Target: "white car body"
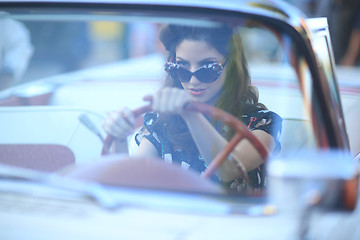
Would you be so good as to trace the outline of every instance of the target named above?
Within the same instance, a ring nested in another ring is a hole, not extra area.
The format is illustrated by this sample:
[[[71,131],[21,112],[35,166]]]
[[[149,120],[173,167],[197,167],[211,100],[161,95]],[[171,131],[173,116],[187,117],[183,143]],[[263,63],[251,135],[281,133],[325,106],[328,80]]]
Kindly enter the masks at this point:
[[[31,26],[32,21],[68,22],[85,21],[99,23],[91,25],[95,35],[105,37],[93,45],[105,51],[113,42],[107,41],[111,36],[104,26],[109,27],[111,33],[116,32],[111,24],[123,21],[131,23],[142,20],[156,24],[168,22],[207,25],[227,20],[240,26],[241,18],[260,21],[258,26],[244,28],[244,44],[249,47],[249,66],[253,83],[259,89],[260,101],[283,118],[283,128],[281,138],[282,151],[268,159],[281,166],[273,171],[275,165],[269,165],[269,185],[274,186],[266,197],[216,195],[194,192],[106,185],[98,182],[81,181],[66,177],[66,173],[78,165],[83,166],[127,158],[127,155],[116,155],[108,158],[100,156],[106,135],[102,128],[103,117],[109,112],[124,107],[135,109],[147,103],[141,99],[162,86],[165,75],[163,64],[167,58],[161,50],[140,57],[114,60],[86,68],[63,72],[59,72],[0,91],[0,146],[4,164],[0,165],[0,239],[181,239],[185,240],[196,239],[356,239],[360,236],[357,225],[360,219],[358,208],[358,167],[360,147],[359,125],[353,123],[360,115],[358,106],[360,91],[357,72],[348,79],[342,70],[334,66],[330,39],[326,19],[307,19],[299,10],[281,1],[109,1],[39,1],[10,1],[0,0],[0,9],[10,12],[10,16]],[[75,164],[49,173],[28,165],[27,160],[45,159],[47,154],[51,160],[66,158],[45,150],[38,156],[32,152],[6,148],[20,145],[33,146],[60,145]],[[264,61],[262,57],[272,51],[263,44],[278,41],[275,61]],[[30,73],[41,75],[37,71],[51,71],[50,66],[44,63]],[[92,130],[78,119],[84,114],[94,126]],[[136,149],[134,138],[129,136],[130,156]],[[20,158],[20,163],[9,164],[6,160],[14,156]],[[245,36],[265,36],[257,42]],[[142,124],[141,116],[137,123],[138,129]],[[103,31],[103,35],[96,35],[96,31]]]

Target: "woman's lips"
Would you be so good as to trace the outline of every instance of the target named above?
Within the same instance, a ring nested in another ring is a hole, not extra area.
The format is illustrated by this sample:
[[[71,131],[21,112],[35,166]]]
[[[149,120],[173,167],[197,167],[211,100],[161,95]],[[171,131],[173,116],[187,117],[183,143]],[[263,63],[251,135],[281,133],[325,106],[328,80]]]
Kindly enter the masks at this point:
[[[191,88],[193,89],[189,89],[190,93],[195,96],[199,96],[205,93],[205,89],[199,89]]]

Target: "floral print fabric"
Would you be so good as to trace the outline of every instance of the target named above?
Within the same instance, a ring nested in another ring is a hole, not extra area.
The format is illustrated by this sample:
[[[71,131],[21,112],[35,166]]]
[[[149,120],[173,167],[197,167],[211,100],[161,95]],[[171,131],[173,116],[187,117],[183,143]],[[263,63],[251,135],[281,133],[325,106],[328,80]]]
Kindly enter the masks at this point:
[[[179,147],[174,147],[169,141],[165,132],[166,124],[160,125],[155,123],[159,116],[156,112],[150,112],[145,114],[144,119],[144,126],[136,136],[137,145],[141,142],[141,137],[146,137],[154,146],[157,150],[160,157],[166,162],[178,164],[183,168],[193,170],[200,173],[204,171],[207,167],[207,166],[200,153],[189,155]],[[280,116],[273,112],[266,110],[259,110],[242,116],[242,122],[247,126],[249,130],[256,130],[254,129],[262,130],[273,136],[276,143],[275,151],[279,151],[281,149],[279,139],[281,131],[282,120]],[[255,189],[262,189],[266,187],[266,175],[265,164],[262,165],[248,173],[251,187]],[[229,192],[241,192],[247,189],[247,183],[240,177],[231,182],[224,182],[216,176],[211,177],[213,181],[220,183],[225,186]]]

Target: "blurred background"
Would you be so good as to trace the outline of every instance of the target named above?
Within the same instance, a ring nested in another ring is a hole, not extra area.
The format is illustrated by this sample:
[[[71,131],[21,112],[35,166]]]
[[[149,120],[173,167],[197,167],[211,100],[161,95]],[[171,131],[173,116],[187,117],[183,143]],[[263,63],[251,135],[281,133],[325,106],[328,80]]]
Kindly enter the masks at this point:
[[[83,22],[79,21],[77,24],[64,22],[52,22],[48,23],[42,22],[29,22],[25,24],[31,34],[31,41],[35,49],[33,56],[29,64],[29,69],[24,76],[23,81],[30,81],[36,79],[53,75],[59,73],[67,72],[113,62],[126,59],[139,57],[159,51],[156,46],[161,48],[161,44],[156,43],[157,39],[153,38],[157,35],[158,30],[156,25],[139,22],[126,23],[118,22],[103,22],[99,21]],[[39,71],[36,71],[37,67],[45,65],[49,66],[45,72],[43,68]]]
[[[129,23],[103,22],[96,21],[86,22],[79,21],[75,24],[64,21],[48,22],[40,22],[34,21],[18,22],[17,26],[6,23],[0,13],[0,32],[10,31],[12,35],[16,35],[17,39],[9,39],[8,47],[0,41],[0,79],[8,79],[8,81],[2,80],[4,86],[0,86],[0,89],[26,82],[47,77],[66,72],[141,56],[164,50],[156,38],[159,25],[133,22]],[[338,77],[340,81],[359,85],[360,79],[356,80],[354,76],[359,74],[360,58],[360,0],[284,0],[299,8],[307,17],[327,17],[331,36],[335,60],[338,67]],[[20,42],[19,38],[23,44],[16,49],[12,42]],[[6,63],[6,50],[11,60]]]
[[[358,0],[286,0],[286,1],[302,10],[308,17],[326,17],[328,20],[329,28],[333,46],[335,60],[338,65],[359,67],[360,63],[360,1]]]

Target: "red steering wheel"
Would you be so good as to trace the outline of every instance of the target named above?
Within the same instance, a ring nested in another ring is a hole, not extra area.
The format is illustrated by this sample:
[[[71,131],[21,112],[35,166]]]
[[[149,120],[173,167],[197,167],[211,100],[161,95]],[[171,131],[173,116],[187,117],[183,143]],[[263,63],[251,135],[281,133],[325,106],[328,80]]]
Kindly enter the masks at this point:
[[[206,178],[210,178],[214,173],[228,157],[229,155],[240,141],[245,138],[253,145],[263,159],[266,160],[268,156],[268,151],[264,146],[252,132],[239,120],[228,113],[222,110],[206,104],[200,103],[190,103],[186,105],[185,109],[189,111],[197,111],[214,118],[222,121],[234,129],[235,133],[231,140],[227,144],[224,148],[214,159],[202,175],[202,176]],[[109,154],[109,150],[112,143],[113,143],[114,139],[111,135],[108,135],[105,140],[102,151],[102,155],[106,155]],[[247,183],[249,183],[249,181],[246,169],[243,167],[241,162],[237,161],[233,158],[229,158],[234,161],[238,169],[242,174],[242,176]],[[152,110],[151,105],[145,105],[135,110],[134,109],[133,114],[137,117],[143,114]]]

